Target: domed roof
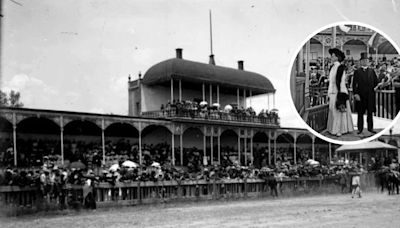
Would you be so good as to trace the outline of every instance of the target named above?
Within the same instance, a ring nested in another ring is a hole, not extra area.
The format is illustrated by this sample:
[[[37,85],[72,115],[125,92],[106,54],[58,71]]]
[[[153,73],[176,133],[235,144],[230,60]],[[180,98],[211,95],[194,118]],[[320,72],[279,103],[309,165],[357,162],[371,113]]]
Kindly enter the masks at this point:
[[[270,81],[265,77],[259,74],[247,71],[201,63],[177,58],[173,58],[161,62],[151,67],[144,75],[142,83],[146,85],[154,85],[169,82],[171,78],[198,83],[219,84],[228,87],[252,90],[252,95],[275,92],[275,89]]]

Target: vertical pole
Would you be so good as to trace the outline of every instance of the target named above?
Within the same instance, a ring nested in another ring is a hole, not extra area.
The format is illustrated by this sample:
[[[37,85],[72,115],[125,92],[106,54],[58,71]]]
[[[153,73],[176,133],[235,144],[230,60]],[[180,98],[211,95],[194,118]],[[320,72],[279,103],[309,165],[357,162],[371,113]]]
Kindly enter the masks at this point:
[[[171,138],[171,142],[172,158],[172,165],[175,165],[175,135],[176,134],[172,133]]]
[[[142,129],[141,122],[139,122],[139,164],[142,165]]]
[[[219,91],[219,85],[217,85],[217,103],[220,104],[220,100]]]
[[[336,26],[333,26],[332,29],[332,40],[331,47],[334,48],[336,47]]]
[[[271,165],[271,132],[268,132],[268,164]]]
[[[270,96],[271,95],[267,94],[267,107],[269,111],[270,109]]]
[[[324,41],[322,41],[322,68],[325,76],[325,60],[324,62],[325,56],[325,48]]]
[[[203,163],[204,165],[204,161],[206,157],[206,127],[204,126],[203,130],[204,128],[203,141]]]
[[[170,90],[171,94],[171,99],[170,97],[171,101],[170,101],[172,105],[174,97],[174,96],[173,92],[174,94],[174,90],[173,85],[174,87],[173,82],[173,78],[171,78],[171,83],[170,81],[171,87],[171,92]]]
[[[275,108],[275,91],[273,94],[273,108]]]
[[[376,48],[376,52],[375,61],[377,65],[378,63],[378,45]]]
[[[254,156],[253,151],[253,128],[251,131],[250,146],[251,160],[251,164],[254,165],[254,158],[253,154]]]
[[[308,40],[306,44],[306,57],[305,74],[305,98],[306,96],[305,102],[305,106],[306,108],[310,107],[309,92],[310,74],[310,40]]]
[[[17,127],[16,120],[16,115],[17,114],[13,113],[13,144],[14,160],[14,165],[16,168],[17,164],[17,147],[16,143],[17,143],[16,131]]]
[[[312,141],[312,159],[315,160],[315,137],[313,134]]]
[[[210,140],[211,147],[210,145],[211,149],[211,165],[214,165],[214,156],[213,158],[214,153],[213,148],[214,144],[213,137],[214,139],[214,135],[213,131],[214,129],[212,126],[211,131],[212,129]]]
[[[249,105],[251,108],[252,104],[252,90],[250,90],[249,93]]]
[[[104,119],[103,117],[101,124],[102,134],[102,145],[103,161],[103,165],[105,165],[105,137],[104,130],[105,126]]]
[[[243,107],[246,108],[246,91],[244,88],[243,93]]]
[[[179,101],[182,102],[182,83],[180,78],[179,83]]]
[[[209,98],[210,96],[209,104],[209,108],[211,106],[213,102],[212,95],[212,84],[210,84],[209,87]]]
[[[220,136],[220,132],[221,132],[219,127],[218,132],[218,162],[220,166],[221,162],[220,160],[221,158],[221,147]]]
[[[329,165],[331,162],[331,143],[329,143]]]
[[[276,163],[276,138],[277,140],[276,132],[274,132],[274,166]]]
[[[183,166],[183,125],[181,124],[180,140],[180,165]]]
[[[294,153],[294,157],[293,155],[294,160],[294,164],[297,164],[297,153],[296,155],[297,150],[296,146],[297,136],[296,132],[294,132],[294,152],[293,150]]]
[[[237,88],[237,107],[240,108],[239,99],[239,88]]]
[[[303,47],[301,49],[299,54],[298,65],[299,72],[304,72],[304,64],[303,66],[304,60],[304,44]]]
[[[241,161],[240,156],[240,145],[241,147],[240,140],[240,130],[239,128],[238,141],[238,158],[239,164],[241,164],[240,159]]]
[[[206,84],[202,83],[202,101],[205,101],[205,85]]]
[[[63,133],[64,129],[61,125],[60,130],[60,136],[61,152],[61,163],[64,164],[64,142],[63,137],[64,139],[64,135]]]
[[[247,165],[247,138],[248,140],[247,135],[247,131],[246,129],[246,134],[244,140],[244,161],[246,167]]]
[[[369,45],[367,44],[366,46],[367,58],[369,58]]]

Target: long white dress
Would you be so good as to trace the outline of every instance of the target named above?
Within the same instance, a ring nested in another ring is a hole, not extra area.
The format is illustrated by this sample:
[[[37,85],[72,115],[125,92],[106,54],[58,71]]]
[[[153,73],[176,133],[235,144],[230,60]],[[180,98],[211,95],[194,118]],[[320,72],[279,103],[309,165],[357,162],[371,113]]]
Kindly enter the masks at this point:
[[[343,134],[354,131],[354,127],[352,119],[351,112],[350,103],[348,99],[346,102],[346,112],[341,112],[336,109],[335,105],[338,93],[338,89],[336,83],[336,73],[340,63],[336,61],[330,70],[329,79],[328,93],[329,99],[329,111],[328,115],[327,128],[328,132],[334,135]],[[344,93],[348,94],[348,90],[346,86],[346,75],[344,71],[340,84],[340,91]]]

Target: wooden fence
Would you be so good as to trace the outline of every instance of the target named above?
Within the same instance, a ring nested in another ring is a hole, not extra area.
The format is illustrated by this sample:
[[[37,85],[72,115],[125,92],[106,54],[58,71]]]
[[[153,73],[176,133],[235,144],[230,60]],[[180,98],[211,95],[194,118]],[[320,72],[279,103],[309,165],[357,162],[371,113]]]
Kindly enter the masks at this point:
[[[174,181],[144,182],[118,183],[114,186],[108,183],[101,183],[95,186],[95,199],[98,207],[113,207],[127,205],[149,204],[153,203],[204,200],[233,199],[251,197],[269,197],[271,192],[265,180],[257,179],[248,179],[238,180],[235,179],[231,180],[212,180],[184,181],[180,182]],[[15,215],[29,213],[46,210],[54,210],[70,208],[81,208],[83,203],[83,187],[69,185],[63,190],[63,198],[51,199],[43,198],[37,188],[29,187],[7,186],[0,186],[0,203],[1,207],[0,212],[9,215]],[[338,177],[320,178],[316,177],[313,178],[284,179],[278,186],[278,193],[280,197],[285,196],[292,196],[310,194],[322,194],[339,193]],[[363,191],[367,191],[375,187],[375,183],[374,174],[364,174],[362,177]]]

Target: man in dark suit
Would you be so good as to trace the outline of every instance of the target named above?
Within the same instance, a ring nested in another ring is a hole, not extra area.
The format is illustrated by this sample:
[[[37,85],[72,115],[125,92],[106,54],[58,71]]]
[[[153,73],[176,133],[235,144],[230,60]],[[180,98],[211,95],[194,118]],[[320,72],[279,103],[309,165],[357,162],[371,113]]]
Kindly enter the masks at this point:
[[[357,123],[358,129],[358,134],[361,134],[363,130],[364,115],[367,110],[367,119],[368,131],[372,133],[376,133],[373,128],[373,114],[376,110],[375,97],[375,90],[374,90],[378,83],[378,79],[376,74],[373,69],[369,68],[370,60],[367,58],[366,53],[361,53],[361,57],[360,62],[361,66],[356,70],[354,71],[353,82],[353,90],[355,103],[355,107],[358,115],[358,119]]]

